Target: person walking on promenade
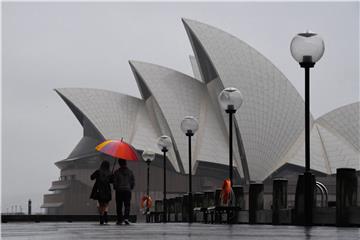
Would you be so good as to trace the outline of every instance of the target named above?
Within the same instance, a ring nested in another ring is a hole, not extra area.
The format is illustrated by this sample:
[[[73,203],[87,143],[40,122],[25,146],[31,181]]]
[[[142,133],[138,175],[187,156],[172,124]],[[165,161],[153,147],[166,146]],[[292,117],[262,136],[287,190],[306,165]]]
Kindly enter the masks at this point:
[[[135,185],[135,179],[132,171],[128,168],[125,160],[119,159],[120,168],[114,172],[114,181],[113,185],[116,192],[116,200],[117,220],[117,224],[120,225],[124,222],[127,226],[129,224],[130,204],[131,198],[131,192]],[[124,204],[125,211],[123,216],[122,207]]]
[[[110,171],[110,165],[108,161],[104,160],[101,164],[100,168],[97,170],[90,176],[91,180],[96,180],[93,187],[90,197],[90,198],[98,201],[99,220],[101,225],[105,223],[106,225],[108,222],[108,215],[107,217],[109,202],[111,201],[112,197],[110,182],[111,184],[113,181],[113,176],[111,172]]]

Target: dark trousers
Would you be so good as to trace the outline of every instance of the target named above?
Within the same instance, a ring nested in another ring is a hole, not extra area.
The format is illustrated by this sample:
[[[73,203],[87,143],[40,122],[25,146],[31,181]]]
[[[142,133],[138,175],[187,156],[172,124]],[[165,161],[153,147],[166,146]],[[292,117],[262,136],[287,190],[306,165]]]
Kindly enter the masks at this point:
[[[116,203],[117,217],[117,221],[121,222],[125,219],[129,219],[130,210],[131,192],[132,191],[121,190],[117,190],[116,193]],[[122,210],[122,207],[124,203],[125,211],[123,216]]]

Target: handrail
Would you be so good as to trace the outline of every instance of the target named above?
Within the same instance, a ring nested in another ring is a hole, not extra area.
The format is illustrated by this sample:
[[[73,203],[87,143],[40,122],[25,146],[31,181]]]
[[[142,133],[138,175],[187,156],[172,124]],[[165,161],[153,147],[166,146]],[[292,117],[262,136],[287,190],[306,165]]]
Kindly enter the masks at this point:
[[[316,181],[316,186],[321,192],[321,207],[327,207],[328,205],[328,190],[324,184],[318,181]],[[325,198],[324,200],[324,196],[325,194]]]

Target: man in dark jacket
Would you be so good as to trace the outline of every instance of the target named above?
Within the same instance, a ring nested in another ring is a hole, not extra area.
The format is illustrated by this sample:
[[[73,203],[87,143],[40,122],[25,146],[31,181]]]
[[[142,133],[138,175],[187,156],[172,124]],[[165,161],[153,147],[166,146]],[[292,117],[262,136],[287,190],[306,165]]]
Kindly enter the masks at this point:
[[[113,185],[116,192],[116,200],[117,220],[117,224],[120,225],[124,222],[128,225],[129,223],[130,206],[131,196],[131,192],[135,185],[135,181],[133,173],[127,166],[126,161],[122,159],[118,159],[120,167],[114,173],[114,181]],[[124,203],[125,211],[123,216],[122,210],[122,206]]]

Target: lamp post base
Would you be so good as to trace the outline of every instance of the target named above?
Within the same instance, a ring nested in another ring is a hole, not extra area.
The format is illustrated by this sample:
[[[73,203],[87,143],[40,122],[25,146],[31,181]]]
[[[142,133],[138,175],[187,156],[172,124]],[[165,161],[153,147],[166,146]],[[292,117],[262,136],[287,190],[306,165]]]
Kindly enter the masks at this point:
[[[316,184],[315,177],[311,172],[306,172],[303,174],[299,175],[297,183],[295,199],[295,210],[294,223],[298,225],[309,226],[313,226],[313,209],[316,205],[315,184]]]

